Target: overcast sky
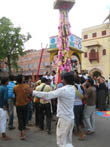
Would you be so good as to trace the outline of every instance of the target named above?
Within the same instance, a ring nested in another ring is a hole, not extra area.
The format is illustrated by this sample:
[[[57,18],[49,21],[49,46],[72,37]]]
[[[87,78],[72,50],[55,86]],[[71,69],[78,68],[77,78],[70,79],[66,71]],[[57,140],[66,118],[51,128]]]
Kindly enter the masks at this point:
[[[53,4],[54,0],[0,0],[0,18],[5,16],[6,17],[10,19],[15,26],[20,26],[22,29],[23,34],[26,34],[28,31],[32,36],[32,37],[25,46],[26,49],[40,49],[41,47],[41,43],[42,43],[44,48],[48,43],[49,45],[49,38],[50,36],[54,36],[58,34],[59,16],[59,11],[53,9]],[[106,18],[109,13],[110,7],[110,0],[76,0],[76,2],[74,6],[69,13],[69,18],[71,26],[71,32],[76,35],[80,37],[81,37],[81,35],[82,29],[93,26],[102,24],[103,20]]]

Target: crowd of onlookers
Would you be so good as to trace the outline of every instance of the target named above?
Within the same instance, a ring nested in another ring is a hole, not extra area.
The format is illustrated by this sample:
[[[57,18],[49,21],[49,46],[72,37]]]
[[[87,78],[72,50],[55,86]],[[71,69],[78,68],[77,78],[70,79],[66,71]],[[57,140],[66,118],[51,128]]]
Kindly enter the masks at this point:
[[[15,129],[14,122],[14,106],[16,106],[16,110],[18,121],[18,128],[20,131],[20,139],[24,141],[25,137],[24,130],[28,128],[26,127],[29,126],[34,125],[43,131],[46,127],[47,134],[51,134],[52,121],[56,121],[56,125],[57,123],[57,119],[56,115],[57,109],[57,98],[50,100],[46,100],[42,98],[34,97],[30,96],[30,97],[27,96],[24,90],[26,88],[30,87],[37,91],[48,92],[60,88],[64,86],[63,79],[63,77],[64,73],[61,73],[61,82],[56,85],[55,80],[56,72],[52,70],[52,73],[47,72],[37,82],[33,82],[29,79],[28,81],[25,81],[25,79],[22,75],[18,75],[15,79],[12,75],[8,78],[1,78],[0,89],[0,130],[2,134],[2,138],[9,141],[10,137],[6,135],[6,129],[7,117],[6,110],[8,113],[8,128],[9,130],[13,130]],[[80,140],[86,139],[85,138],[86,134],[91,134],[95,133],[95,113],[96,109],[100,111],[105,111],[108,109],[110,102],[110,80],[106,81],[104,77],[100,76],[96,77],[96,76],[92,77],[85,75],[80,74],[76,71],[73,72],[74,79],[73,88],[74,88],[76,93],[74,105],[75,125],[73,132],[78,135]],[[34,123],[33,121],[33,116],[35,119]]]

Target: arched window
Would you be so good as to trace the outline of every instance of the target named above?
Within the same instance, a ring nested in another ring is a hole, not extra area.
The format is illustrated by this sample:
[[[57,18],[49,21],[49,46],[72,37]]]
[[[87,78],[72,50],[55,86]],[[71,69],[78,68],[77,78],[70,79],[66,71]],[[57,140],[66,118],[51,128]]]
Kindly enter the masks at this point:
[[[103,49],[102,54],[105,55],[106,55],[106,49]]]
[[[92,58],[94,58],[96,54],[95,49],[92,49],[90,52],[91,59]]]

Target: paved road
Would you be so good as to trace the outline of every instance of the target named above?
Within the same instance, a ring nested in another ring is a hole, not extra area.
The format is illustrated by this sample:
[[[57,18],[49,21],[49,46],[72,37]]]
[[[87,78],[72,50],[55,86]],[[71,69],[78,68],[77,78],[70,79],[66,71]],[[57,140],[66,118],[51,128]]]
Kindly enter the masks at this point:
[[[56,143],[55,128],[55,122],[52,122],[52,134],[50,135],[48,135],[46,131],[39,131],[38,128],[34,127],[30,127],[30,128],[31,129],[26,131],[27,139],[28,140],[24,141],[19,140],[19,132],[16,128],[16,130],[10,130],[12,131],[7,130],[8,135],[12,137],[13,139],[10,141],[4,141],[0,140],[0,147],[57,147]],[[79,141],[77,137],[73,135],[73,141],[74,147],[110,147],[110,118],[105,118],[97,116],[96,117],[96,133],[88,136],[86,138],[84,141]],[[16,125],[16,122],[15,123]]]

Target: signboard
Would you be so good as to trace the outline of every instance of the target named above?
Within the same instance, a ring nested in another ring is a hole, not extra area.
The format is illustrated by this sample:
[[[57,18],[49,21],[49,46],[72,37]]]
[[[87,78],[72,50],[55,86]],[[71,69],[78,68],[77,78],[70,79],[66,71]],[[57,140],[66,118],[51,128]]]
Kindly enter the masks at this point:
[[[77,36],[76,36],[72,34],[69,38],[69,46],[77,49],[81,50],[82,46],[81,43],[82,39]]]
[[[52,37],[50,37],[50,48],[58,48],[58,37],[56,36]]]
[[[81,50],[82,46],[81,44],[82,40],[81,38],[77,36],[72,34],[69,38],[69,47],[71,47]],[[50,49],[57,48],[58,48],[58,37],[56,36],[52,37],[50,37]]]

